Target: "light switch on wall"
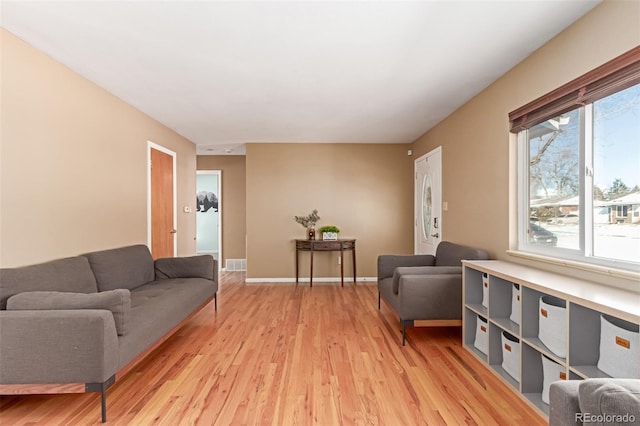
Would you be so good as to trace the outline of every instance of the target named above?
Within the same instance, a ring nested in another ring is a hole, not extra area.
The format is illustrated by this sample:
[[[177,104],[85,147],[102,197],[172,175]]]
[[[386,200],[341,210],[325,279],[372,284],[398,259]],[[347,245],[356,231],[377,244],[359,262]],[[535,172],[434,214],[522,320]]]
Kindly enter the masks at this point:
[[[448,202],[444,201],[443,200],[442,206],[442,210],[444,211],[448,211]]]

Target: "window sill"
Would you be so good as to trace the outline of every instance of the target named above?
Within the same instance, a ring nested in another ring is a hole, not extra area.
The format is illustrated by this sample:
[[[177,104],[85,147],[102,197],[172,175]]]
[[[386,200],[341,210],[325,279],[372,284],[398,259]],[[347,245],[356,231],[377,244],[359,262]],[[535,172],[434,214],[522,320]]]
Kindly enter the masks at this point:
[[[541,262],[557,266],[561,266],[571,268],[582,271],[599,274],[604,276],[613,277],[640,282],[640,272],[636,272],[591,264],[575,261],[563,259],[515,250],[507,250],[506,252],[508,255],[534,261]]]

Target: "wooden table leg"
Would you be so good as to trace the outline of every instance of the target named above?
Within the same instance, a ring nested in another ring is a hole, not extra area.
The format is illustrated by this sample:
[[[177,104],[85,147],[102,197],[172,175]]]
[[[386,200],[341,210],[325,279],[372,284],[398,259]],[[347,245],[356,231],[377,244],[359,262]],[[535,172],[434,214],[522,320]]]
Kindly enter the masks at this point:
[[[299,261],[298,259],[299,255],[299,251],[296,247],[296,259],[295,263],[296,279],[296,284],[298,283],[299,279]]]
[[[313,244],[311,245],[310,256],[310,287],[312,287],[313,273],[313,259],[314,255]]]
[[[344,251],[342,246],[341,244],[340,255],[341,274],[341,286],[344,287]]]
[[[354,285],[356,282],[356,275],[357,277],[356,268],[356,253],[355,242],[353,247],[352,254],[353,268],[354,280]]]

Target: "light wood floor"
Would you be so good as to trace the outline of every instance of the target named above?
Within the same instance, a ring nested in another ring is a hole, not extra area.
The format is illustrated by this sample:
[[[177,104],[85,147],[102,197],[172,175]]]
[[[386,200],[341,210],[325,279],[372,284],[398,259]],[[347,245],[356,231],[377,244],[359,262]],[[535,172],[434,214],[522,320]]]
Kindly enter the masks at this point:
[[[386,305],[377,310],[377,289],[374,283],[346,283],[343,289],[336,283],[315,283],[311,289],[307,284],[245,284],[242,273],[221,274],[218,313],[210,305],[129,373],[108,390],[108,424],[129,425],[292,425],[307,424],[330,425],[412,425],[469,424],[526,425],[547,424],[540,416],[461,347],[461,328],[410,328],[406,347],[400,346],[400,327],[398,319]],[[100,423],[99,394],[0,396],[0,425],[71,425]]]

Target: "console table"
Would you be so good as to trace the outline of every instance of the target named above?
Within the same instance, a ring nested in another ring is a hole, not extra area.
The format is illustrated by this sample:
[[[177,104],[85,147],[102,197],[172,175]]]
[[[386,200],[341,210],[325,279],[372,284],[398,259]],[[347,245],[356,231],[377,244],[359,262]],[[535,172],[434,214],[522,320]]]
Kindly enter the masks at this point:
[[[341,285],[344,286],[344,257],[343,255],[345,251],[352,251],[353,273],[354,284],[356,281],[356,239],[322,240],[299,240],[296,241],[296,283],[298,283],[299,271],[299,253],[302,251],[306,251],[310,252],[310,286],[312,286],[313,276],[313,260],[315,251],[340,251],[341,261],[340,260],[341,270]]]

